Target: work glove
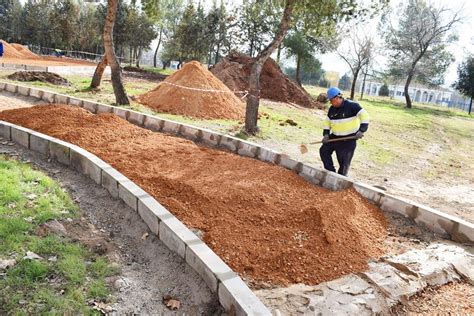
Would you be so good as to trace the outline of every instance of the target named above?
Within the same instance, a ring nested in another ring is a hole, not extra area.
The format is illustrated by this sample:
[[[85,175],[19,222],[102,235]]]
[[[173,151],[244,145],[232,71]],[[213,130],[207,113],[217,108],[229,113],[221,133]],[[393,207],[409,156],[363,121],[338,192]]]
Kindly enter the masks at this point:
[[[329,135],[324,135],[322,139],[322,143],[325,144],[327,144],[329,141]]]
[[[364,134],[363,132],[359,131],[355,134],[356,139],[359,139],[363,138]]]

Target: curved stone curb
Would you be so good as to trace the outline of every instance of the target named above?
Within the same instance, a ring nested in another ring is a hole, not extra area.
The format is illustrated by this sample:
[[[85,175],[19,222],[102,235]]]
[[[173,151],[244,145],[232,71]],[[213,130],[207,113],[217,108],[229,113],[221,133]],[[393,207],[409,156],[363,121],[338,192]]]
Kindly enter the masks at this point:
[[[0,136],[6,139],[17,143],[27,148],[55,159],[61,163],[70,166],[89,177],[95,182],[109,191],[111,195],[122,200],[135,211],[137,211],[152,232],[171,250],[180,256],[202,277],[213,293],[217,294],[220,304],[228,311],[235,311],[237,315],[272,315],[268,310],[234,271],[225,263],[200,239],[155,199],[118,171],[93,154],[77,146],[43,134],[0,120]]]
[[[67,75],[68,74],[78,74],[93,75],[93,74],[97,66],[82,66],[78,65],[72,66],[73,65],[65,66],[42,66],[22,64],[15,64],[1,63],[0,66],[2,70],[12,70],[29,71],[33,71],[50,72],[54,73]],[[108,65],[104,71],[104,74],[110,74],[111,72],[110,68]],[[59,62],[64,60],[58,59]]]
[[[50,103],[59,103],[79,106],[93,113],[113,113],[134,124],[153,131],[162,132],[181,137],[210,146],[232,152],[239,155],[256,159],[278,165],[297,173],[311,183],[333,190],[339,190],[352,187],[362,195],[385,211],[395,212],[411,218],[420,225],[424,225],[430,230],[459,242],[474,243],[474,224],[423,205],[401,198],[393,196],[371,186],[353,181],[349,178],[309,165],[272,150],[247,141],[201,128],[126,109],[71,97],[43,90],[8,83],[0,82],[0,89],[27,96],[35,97]]]

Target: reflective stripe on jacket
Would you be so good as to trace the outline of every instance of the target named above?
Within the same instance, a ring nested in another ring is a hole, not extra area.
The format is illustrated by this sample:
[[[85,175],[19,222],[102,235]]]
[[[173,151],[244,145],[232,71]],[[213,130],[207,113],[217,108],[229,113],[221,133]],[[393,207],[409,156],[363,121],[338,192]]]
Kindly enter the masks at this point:
[[[362,108],[358,103],[348,100],[344,100],[342,105],[338,108],[331,106],[328,111],[328,114],[324,123],[324,128],[323,135],[333,134],[333,135],[342,137],[352,135],[359,131],[364,132],[368,129],[369,120],[369,116],[366,110]]]

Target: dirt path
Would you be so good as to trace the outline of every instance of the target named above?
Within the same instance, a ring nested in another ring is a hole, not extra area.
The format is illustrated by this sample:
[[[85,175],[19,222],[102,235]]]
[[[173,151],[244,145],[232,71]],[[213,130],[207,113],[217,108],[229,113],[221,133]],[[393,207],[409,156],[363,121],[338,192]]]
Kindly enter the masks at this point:
[[[148,228],[138,215],[121,201],[111,198],[107,191],[89,179],[53,161],[48,160],[40,155],[26,150],[19,146],[6,142],[0,138],[0,153],[30,163],[35,167],[45,172],[61,184],[69,193],[73,199],[79,206],[83,217],[70,223],[64,223],[69,235],[74,239],[82,242],[96,251],[105,253],[111,260],[118,263],[121,267],[121,274],[107,281],[118,290],[113,294],[117,302],[111,306],[119,314],[162,314],[171,313],[162,302],[162,298],[166,295],[170,295],[181,302],[180,313],[195,315],[220,315],[222,311],[217,299],[209,290],[204,282],[180,257],[173,253],[160,241],[150,234],[148,238],[142,239],[143,234],[148,232]]]

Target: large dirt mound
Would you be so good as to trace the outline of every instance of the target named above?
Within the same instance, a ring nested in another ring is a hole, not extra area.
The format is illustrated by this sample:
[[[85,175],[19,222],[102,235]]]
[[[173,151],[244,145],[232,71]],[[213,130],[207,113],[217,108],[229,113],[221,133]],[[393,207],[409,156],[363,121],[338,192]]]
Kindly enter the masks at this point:
[[[69,86],[72,84],[68,80],[62,77],[57,74],[49,72],[29,71],[19,71],[7,76],[8,79],[26,82],[38,81],[47,83],[51,83],[57,85],[64,85]]]
[[[149,107],[158,111],[206,119],[241,119],[244,115],[244,103],[238,98],[218,79],[210,72],[198,62],[192,61],[184,65],[183,68],[173,74],[157,86],[154,90],[142,95],[138,97],[139,102]]]
[[[276,101],[288,103],[294,103],[306,107],[312,108],[317,107],[322,108],[319,103],[314,100],[306,91],[291,80],[283,73],[278,65],[273,59],[269,58],[264,65],[260,78],[261,92],[261,97]],[[232,91],[248,90],[248,80],[253,62],[251,57],[237,53],[233,53],[220,61],[210,69],[212,73],[229,87]]]
[[[7,42],[3,40],[0,40],[0,41],[3,45],[3,51],[4,49],[3,56],[3,57],[12,58],[25,58],[25,56],[11,45]]]
[[[37,58],[40,57],[36,54],[30,51],[27,47],[20,44],[15,43],[9,44],[19,52],[26,58]]]
[[[337,278],[343,275],[364,270],[369,259],[380,256],[384,251],[383,242],[387,234],[386,222],[380,211],[352,189],[336,192],[312,185],[293,172],[271,164],[225,152],[199,146],[190,141],[139,128],[112,114],[94,115],[78,107],[48,105],[0,112],[0,119],[21,125],[80,146],[102,158],[153,196],[188,226],[204,231],[204,241],[232,268],[250,281],[262,281],[274,284],[304,283],[310,285]]]

